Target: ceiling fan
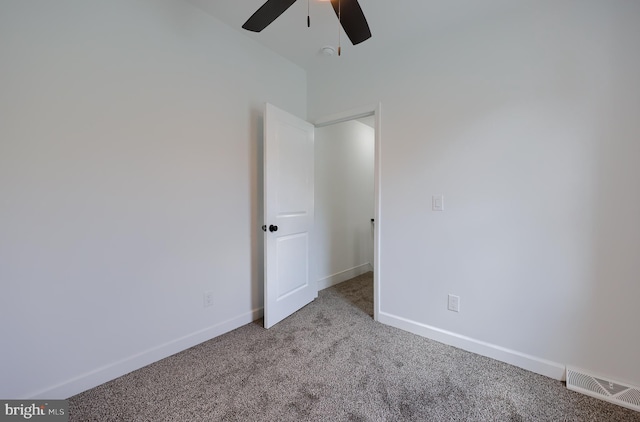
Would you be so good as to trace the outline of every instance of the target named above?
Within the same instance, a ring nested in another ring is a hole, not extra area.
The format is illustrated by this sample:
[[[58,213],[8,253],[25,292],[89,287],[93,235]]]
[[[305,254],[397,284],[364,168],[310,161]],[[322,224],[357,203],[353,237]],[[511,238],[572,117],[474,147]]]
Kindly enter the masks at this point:
[[[361,8],[357,0],[330,0],[334,10],[345,32],[354,46],[372,37],[367,21]],[[242,28],[255,32],[260,32],[270,24],[296,2],[296,0],[267,0],[244,24]],[[310,19],[308,15],[307,20],[308,27],[310,25]]]

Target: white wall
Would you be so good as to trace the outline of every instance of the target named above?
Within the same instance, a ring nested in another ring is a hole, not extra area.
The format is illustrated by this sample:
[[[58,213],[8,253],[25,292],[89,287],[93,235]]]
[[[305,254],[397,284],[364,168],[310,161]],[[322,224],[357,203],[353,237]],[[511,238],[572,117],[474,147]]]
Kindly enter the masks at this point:
[[[389,52],[388,56],[364,70],[344,61],[339,66],[327,65],[309,73],[309,115],[313,118],[364,104],[382,101],[381,162],[381,320],[434,338],[508,361],[551,376],[562,377],[563,365],[570,364],[640,386],[640,329],[640,282],[640,165],[640,48],[640,2],[563,0],[546,2],[464,27],[459,27]],[[448,292],[461,296],[461,313],[446,310]],[[445,212],[431,212],[431,195],[444,193]]]
[[[263,101],[269,101],[304,118],[306,114],[306,72],[183,1],[164,0],[116,0],[93,2],[78,0],[4,0],[0,5],[0,242],[0,337],[3,343],[0,364],[0,398],[66,397],[253,320],[260,315],[262,305],[260,180]],[[214,307],[203,308],[203,291],[214,291]]]
[[[373,228],[370,221],[374,214],[374,129],[360,122],[353,120],[315,129],[315,213],[314,246],[315,278],[320,289],[328,287],[370,270],[373,263]]]

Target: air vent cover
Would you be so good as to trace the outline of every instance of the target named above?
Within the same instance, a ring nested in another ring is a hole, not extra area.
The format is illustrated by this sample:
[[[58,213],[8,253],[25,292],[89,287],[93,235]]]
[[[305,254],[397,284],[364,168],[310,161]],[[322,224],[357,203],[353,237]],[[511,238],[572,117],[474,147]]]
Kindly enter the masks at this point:
[[[640,412],[640,388],[627,385],[614,381],[608,380],[602,377],[593,375],[585,371],[579,369],[567,367],[567,379],[566,383],[568,389],[578,392],[603,400]]]

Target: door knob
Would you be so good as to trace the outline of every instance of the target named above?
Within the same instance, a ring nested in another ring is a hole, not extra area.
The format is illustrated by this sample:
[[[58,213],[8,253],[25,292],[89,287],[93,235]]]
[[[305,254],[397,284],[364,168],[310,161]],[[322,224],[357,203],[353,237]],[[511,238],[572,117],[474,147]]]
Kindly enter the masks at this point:
[[[269,231],[272,232],[274,232],[278,230],[278,226],[272,225],[269,226]]]

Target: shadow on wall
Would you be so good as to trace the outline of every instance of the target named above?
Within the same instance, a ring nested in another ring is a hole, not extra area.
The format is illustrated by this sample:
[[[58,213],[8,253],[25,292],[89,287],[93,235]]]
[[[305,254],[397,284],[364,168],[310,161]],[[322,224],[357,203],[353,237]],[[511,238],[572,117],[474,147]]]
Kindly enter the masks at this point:
[[[252,283],[251,294],[251,305],[253,310],[264,306],[264,233],[261,228],[264,217],[264,179],[263,175],[264,163],[264,110],[257,108],[252,108],[250,114],[250,135],[251,143],[249,162],[254,164],[249,167],[250,174],[251,216],[249,223],[251,228],[251,279]]]

